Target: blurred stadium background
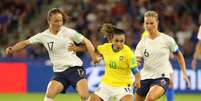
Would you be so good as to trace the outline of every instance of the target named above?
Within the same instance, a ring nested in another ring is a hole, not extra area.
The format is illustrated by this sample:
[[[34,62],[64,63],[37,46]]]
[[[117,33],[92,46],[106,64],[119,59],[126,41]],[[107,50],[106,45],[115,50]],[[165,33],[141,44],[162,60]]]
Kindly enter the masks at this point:
[[[30,37],[47,28],[46,15],[49,8],[56,7],[60,8],[71,17],[66,26],[76,29],[78,32],[82,33],[92,41],[95,46],[105,41],[98,30],[101,24],[105,22],[111,22],[117,25],[117,27],[121,28],[127,31],[127,44],[134,50],[140,38],[141,34],[144,30],[142,25],[144,12],[149,9],[155,10],[159,13],[160,19],[160,24],[159,26],[160,30],[175,38],[185,57],[187,65],[187,72],[191,82],[191,87],[187,87],[185,82],[182,79],[178,63],[172,60],[175,75],[174,76],[176,94],[175,101],[190,101],[188,100],[200,101],[201,97],[201,62],[200,60],[195,71],[192,70],[190,65],[197,40],[197,35],[199,26],[201,23],[201,0],[1,0],[0,7],[0,85],[0,101],[42,101],[47,84],[51,77],[52,73],[52,69],[45,48],[41,45],[33,45],[20,52],[15,54],[11,57],[5,55],[5,48],[19,41]],[[84,61],[84,67],[86,68],[90,91],[94,91],[98,84],[104,71],[103,64],[98,65],[94,68],[89,68],[94,66],[90,62],[90,58],[84,53],[80,53],[76,54]],[[67,95],[59,95],[56,99],[56,101],[79,101],[79,96],[75,94],[73,89],[69,87]],[[163,97],[158,101],[165,101],[165,97]]]

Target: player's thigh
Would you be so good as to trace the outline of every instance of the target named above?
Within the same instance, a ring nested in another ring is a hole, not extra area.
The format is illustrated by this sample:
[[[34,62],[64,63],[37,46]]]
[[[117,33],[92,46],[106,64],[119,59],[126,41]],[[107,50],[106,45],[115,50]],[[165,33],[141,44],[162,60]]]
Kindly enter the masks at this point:
[[[145,97],[141,96],[136,93],[136,101],[144,101],[145,99]]]
[[[122,101],[134,101],[134,96],[129,94],[124,96],[119,100]]]
[[[78,81],[76,85],[76,89],[79,95],[84,96],[88,96],[89,94],[88,87],[88,83],[86,79],[82,79]]]
[[[145,101],[140,99],[144,99],[149,91],[151,85],[154,80],[152,79],[147,79],[145,80],[141,80],[141,87],[136,90],[136,94],[137,98],[135,98],[139,100],[137,101]]]
[[[133,88],[131,87],[115,87],[111,89],[111,90],[113,94],[117,99],[119,101],[133,101],[134,99],[133,92]]]
[[[46,93],[47,96],[51,96],[52,97],[56,96],[56,94],[60,93],[64,88],[64,86],[59,82],[55,80],[51,80],[48,85]]]
[[[113,94],[114,93],[110,91],[115,89],[112,89],[114,88],[108,85],[103,84],[99,84],[99,85],[95,92],[94,93],[94,94],[104,101],[108,101],[111,97],[114,97]],[[91,101],[92,101],[92,100],[91,99]]]
[[[158,85],[155,85],[151,86],[151,87],[147,95],[145,100],[148,101],[153,100],[153,101],[159,98],[163,95],[164,95],[165,91],[164,88]]]

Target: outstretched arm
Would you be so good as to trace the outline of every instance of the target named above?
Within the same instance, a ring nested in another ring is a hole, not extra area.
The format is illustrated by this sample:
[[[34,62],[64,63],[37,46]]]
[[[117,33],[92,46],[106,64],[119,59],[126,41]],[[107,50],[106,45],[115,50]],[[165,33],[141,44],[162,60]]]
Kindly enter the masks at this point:
[[[198,58],[201,54],[201,40],[199,40],[199,41],[196,45],[196,49],[194,55],[193,54],[193,59],[191,65],[192,69],[195,70],[196,69],[197,61]]]
[[[6,47],[5,53],[6,51],[6,55],[12,55],[14,53],[19,51],[23,49],[28,45],[30,44],[29,40],[23,40],[25,41],[21,41],[17,43],[13,46],[11,46],[7,48]]]

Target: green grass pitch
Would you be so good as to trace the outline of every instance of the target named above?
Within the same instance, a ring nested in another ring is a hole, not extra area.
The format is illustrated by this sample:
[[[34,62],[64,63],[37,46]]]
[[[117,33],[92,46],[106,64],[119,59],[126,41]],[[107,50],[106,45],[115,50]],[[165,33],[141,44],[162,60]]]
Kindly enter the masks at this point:
[[[0,101],[43,101],[44,93],[28,93],[26,94],[0,94]],[[175,101],[201,101],[201,94],[176,94],[175,99]],[[61,94],[56,97],[55,101],[81,101],[78,95],[74,93],[65,93],[67,94],[62,94],[61,96]],[[165,96],[162,97],[158,100],[156,101],[166,101]]]

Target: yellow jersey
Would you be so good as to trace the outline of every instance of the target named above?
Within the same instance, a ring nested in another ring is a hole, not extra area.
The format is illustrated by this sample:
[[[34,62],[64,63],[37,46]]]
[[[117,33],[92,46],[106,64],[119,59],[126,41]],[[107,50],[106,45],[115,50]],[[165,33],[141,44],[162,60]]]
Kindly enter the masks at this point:
[[[131,73],[132,75],[131,69],[137,67],[136,57],[133,52],[128,46],[124,45],[122,49],[120,51],[116,52],[113,51],[112,47],[112,43],[106,43],[102,45],[99,45],[97,48],[99,52],[102,56],[104,60],[105,66],[105,72],[103,78],[102,77],[101,83],[106,84],[117,87],[128,86],[132,86],[132,80]]]

